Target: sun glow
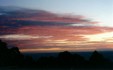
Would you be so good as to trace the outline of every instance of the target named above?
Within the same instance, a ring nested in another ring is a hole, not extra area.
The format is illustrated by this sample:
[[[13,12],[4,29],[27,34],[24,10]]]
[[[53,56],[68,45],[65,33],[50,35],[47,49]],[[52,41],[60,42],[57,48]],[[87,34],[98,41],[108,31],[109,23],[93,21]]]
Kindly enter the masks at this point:
[[[89,41],[102,41],[109,42],[113,42],[113,32],[107,32],[105,33],[98,34],[90,35],[84,35],[84,37],[89,39]]]
[[[59,48],[47,48],[43,49],[45,48],[39,48],[41,49],[34,48],[36,49],[20,49],[21,52],[42,52],[46,51],[44,52],[51,51],[57,51],[61,49]]]

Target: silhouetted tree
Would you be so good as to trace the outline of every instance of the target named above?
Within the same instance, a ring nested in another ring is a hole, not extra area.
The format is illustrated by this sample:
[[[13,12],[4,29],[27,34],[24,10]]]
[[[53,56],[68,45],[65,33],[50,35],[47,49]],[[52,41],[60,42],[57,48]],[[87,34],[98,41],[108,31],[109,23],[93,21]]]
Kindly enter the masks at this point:
[[[0,66],[5,66],[18,65],[22,65],[24,61],[24,56],[20,53],[18,48],[16,47],[14,47],[10,49],[8,49],[7,43],[3,42],[0,40]]]
[[[50,56],[48,57],[42,57],[38,59],[37,64],[39,67],[46,67],[44,68],[51,67],[56,67],[57,62],[56,64],[56,58],[52,57],[54,56]]]
[[[75,68],[76,67],[84,67],[85,66],[87,62],[84,57],[77,54],[73,54],[73,60],[72,61],[74,62],[72,62]]]
[[[79,67],[83,66],[84,63],[85,65],[86,60],[84,59],[85,58],[77,54],[71,54],[70,52],[66,51],[59,53],[57,61],[59,66],[63,67],[67,67],[65,66],[70,67]]]
[[[62,52],[60,52],[57,59],[58,65],[63,67],[64,66],[70,66],[72,64],[73,60],[72,61],[73,57],[72,54],[70,52],[66,51]]]
[[[90,65],[92,65],[94,67],[104,67],[110,64],[110,61],[108,60],[102,55],[96,51],[94,51],[91,56],[89,60]]]
[[[4,42],[0,40],[0,49],[1,47],[0,52],[2,51],[3,53],[3,50],[9,49],[7,48],[7,44]]]
[[[35,62],[31,56],[25,56],[25,66],[31,66],[31,67],[35,65]]]
[[[7,65],[8,65],[8,60],[9,62],[8,58],[9,58],[8,52],[9,53],[7,46],[7,45],[4,41],[3,43],[0,39],[0,65],[4,66]]]
[[[85,68],[89,67],[87,68],[92,67],[107,67],[111,68],[110,67],[112,68],[113,64],[111,61],[105,58],[103,58],[105,57],[96,51],[94,51],[88,61],[85,60],[84,57],[83,57],[78,54],[72,54],[69,52],[68,51],[60,52],[57,57],[50,56],[46,57],[42,57],[40,58],[36,61],[35,62],[31,56],[25,56],[22,54],[21,53],[17,47],[13,47],[9,49],[7,45],[8,44],[0,40],[0,66],[20,66],[33,67],[35,66],[41,68],[50,68],[55,67],[70,68],[78,68],[85,67],[83,68],[87,67]]]
[[[22,55],[17,47],[12,47],[10,50],[9,48],[10,52],[10,56],[13,64],[18,65],[22,65],[24,62],[24,56]]]

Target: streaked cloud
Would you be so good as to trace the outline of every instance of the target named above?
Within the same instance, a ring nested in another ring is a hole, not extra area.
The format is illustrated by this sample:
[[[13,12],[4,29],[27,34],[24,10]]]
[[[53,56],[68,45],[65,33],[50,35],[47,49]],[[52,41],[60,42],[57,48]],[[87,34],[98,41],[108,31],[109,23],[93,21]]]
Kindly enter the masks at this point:
[[[103,41],[108,42],[110,42],[108,41],[113,42],[112,37],[113,39],[113,32],[106,32],[104,33],[97,34],[91,35],[86,35],[84,36],[90,40],[88,41]]]
[[[26,52],[31,51],[29,52],[37,51],[41,52],[46,51],[62,51],[66,50],[75,51],[83,51],[87,50],[87,51],[99,49],[99,50],[104,49],[113,49],[112,45],[113,41],[113,27],[103,26],[102,26],[103,24],[97,21],[88,19],[81,15],[77,15],[71,16],[70,14],[66,15],[58,14],[46,11],[40,10],[34,10],[34,12],[30,13],[26,13],[26,14],[22,12],[15,12],[19,14],[17,15],[13,13],[9,16],[8,15],[4,17],[0,15],[1,16],[0,23],[0,39],[2,39],[9,43],[9,45],[14,45],[19,47],[22,52]],[[33,10],[29,11],[30,12]]]
[[[34,36],[30,35],[18,34],[13,34],[11,35],[1,35],[0,37],[1,39],[10,40],[29,40],[41,38],[49,38],[53,36]]]

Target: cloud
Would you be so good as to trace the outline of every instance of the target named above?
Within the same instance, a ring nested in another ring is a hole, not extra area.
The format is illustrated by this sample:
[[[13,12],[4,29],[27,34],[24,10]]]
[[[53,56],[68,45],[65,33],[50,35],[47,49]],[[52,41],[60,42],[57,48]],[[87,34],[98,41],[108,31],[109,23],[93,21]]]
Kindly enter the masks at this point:
[[[95,46],[93,45],[100,47],[98,46],[99,45],[101,46],[102,43],[100,43],[96,42],[96,43],[94,42],[91,43],[89,40],[89,39],[94,38],[93,40],[97,38],[95,38],[91,36],[95,36],[99,38],[101,36],[97,36],[102,34],[101,33],[111,32],[112,30],[112,28],[100,27],[77,27],[79,26],[73,27],[64,27],[60,26],[62,27],[52,26],[53,27],[49,26],[23,26],[17,29],[16,30],[15,34],[9,34],[1,35],[0,38],[4,40],[8,41],[9,44],[17,46],[21,49],[39,49],[37,48],[41,49],[54,48],[60,48],[65,49],[70,47],[71,49],[69,50],[75,50],[79,48],[79,50],[82,46],[82,48],[81,50],[85,49],[86,47],[88,51],[88,48],[92,50],[94,49],[94,50],[98,47],[93,47],[91,46]],[[74,46],[76,48],[73,48]],[[89,36],[91,37],[86,37]],[[97,43],[98,43],[98,44],[97,46]],[[49,52],[49,49],[48,50]]]
[[[75,26],[76,24],[81,26],[82,23],[83,25],[86,24],[85,27],[88,23],[88,26],[93,23],[93,25],[95,21],[92,21],[86,18],[85,18],[81,15],[73,15],[72,17],[72,14],[67,14],[69,15],[65,14],[66,15],[62,14],[54,13],[48,11],[40,10],[33,10],[27,9],[27,11],[23,9],[20,11],[13,11],[7,14],[10,14],[8,15],[4,15],[6,16],[2,15],[5,17],[1,17],[0,21],[0,25],[4,26],[3,25],[10,27],[11,28],[13,28],[23,26],[35,25],[46,26],[67,26],[72,24],[72,26]],[[6,22],[7,21],[9,22]]]
[[[100,26],[100,23],[94,20],[90,20],[81,16],[74,15],[74,16],[58,14],[49,12],[45,12],[39,11],[40,12],[31,13],[24,15],[25,14],[18,15],[14,14],[11,16],[4,17],[0,17],[0,39],[2,39],[9,43],[10,45],[14,45],[19,47],[22,51],[57,51],[69,50],[73,51],[86,50],[104,49],[110,48],[110,49],[112,48],[113,36],[113,27],[107,27]],[[26,17],[23,17],[24,16]]]
[[[113,32],[106,32],[104,33],[97,34],[91,35],[86,35],[84,36],[90,40],[88,41],[103,41],[108,42],[110,42],[108,41],[113,42],[112,37],[113,39]],[[110,40],[110,38],[111,38],[111,39]]]
[[[9,34],[11,35],[1,35],[0,37],[1,39],[12,40],[28,40],[41,38],[49,38],[53,36],[35,36],[29,35],[17,34],[11,34],[13,35]]]

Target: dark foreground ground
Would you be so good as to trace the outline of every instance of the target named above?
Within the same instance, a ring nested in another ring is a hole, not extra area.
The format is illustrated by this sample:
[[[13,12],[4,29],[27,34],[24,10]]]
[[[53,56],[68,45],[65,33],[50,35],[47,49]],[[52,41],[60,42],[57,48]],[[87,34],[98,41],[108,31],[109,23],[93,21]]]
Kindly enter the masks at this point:
[[[37,54],[32,53],[34,54],[29,53],[33,56],[27,55],[27,56],[22,54],[19,50],[18,47],[16,47],[8,48],[7,43],[4,42],[0,40],[0,70],[113,70],[113,61],[109,59],[111,57],[107,58],[103,55],[104,54],[109,55],[109,54],[113,54],[113,53],[105,52],[104,51],[102,55],[102,53],[95,50],[95,51],[91,53],[83,52],[76,54],[78,53],[73,53],[66,51],[57,53],[56,52],[56,56],[52,56],[55,55],[54,53],[39,54],[35,53]],[[39,57],[33,59],[33,57],[37,57],[35,56],[40,56],[40,58],[37,58]],[[89,58],[87,60],[85,57],[85,56]],[[89,54],[89,53],[90,53],[90,57]]]
[[[23,68],[11,67],[1,67],[0,70],[113,70],[113,67],[112,69],[110,68],[84,68],[86,69],[82,68]]]

